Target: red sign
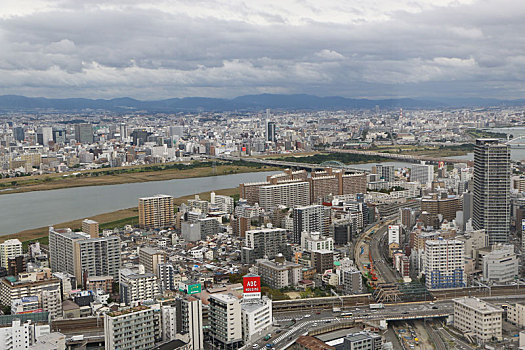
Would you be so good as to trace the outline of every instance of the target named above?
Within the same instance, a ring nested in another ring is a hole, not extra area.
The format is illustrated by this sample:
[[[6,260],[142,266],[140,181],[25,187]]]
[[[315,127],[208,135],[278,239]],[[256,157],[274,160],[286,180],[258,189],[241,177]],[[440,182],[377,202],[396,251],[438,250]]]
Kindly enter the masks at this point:
[[[247,276],[243,277],[243,292],[246,293],[260,293],[261,291],[261,287],[260,276]]]

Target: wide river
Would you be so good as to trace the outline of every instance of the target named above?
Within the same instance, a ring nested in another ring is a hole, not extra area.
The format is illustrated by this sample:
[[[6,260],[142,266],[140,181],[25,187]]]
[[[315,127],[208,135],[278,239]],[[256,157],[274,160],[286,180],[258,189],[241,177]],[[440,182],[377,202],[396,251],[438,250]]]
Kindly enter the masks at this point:
[[[38,227],[43,227],[127,208],[138,206],[138,198],[150,196],[157,194],[166,194],[178,197],[215,190],[237,187],[240,183],[264,181],[266,176],[278,172],[255,172],[220,176],[147,182],[97,186],[81,187],[0,195],[0,236]],[[356,164],[351,166],[370,170],[374,163]],[[391,164],[397,167],[409,166],[409,163],[397,162],[388,162],[379,164]]]
[[[275,174],[277,172],[255,172],[218,176],[181,179],[112,185],[81,187],[0,195],[0,236],[34,228],[46,226],[114,211],[138,206],[138,198],[150,196],[157,194],[167,194],[177,197],[215,190],[237,187],[239,183],[264,181],[267,175]]]

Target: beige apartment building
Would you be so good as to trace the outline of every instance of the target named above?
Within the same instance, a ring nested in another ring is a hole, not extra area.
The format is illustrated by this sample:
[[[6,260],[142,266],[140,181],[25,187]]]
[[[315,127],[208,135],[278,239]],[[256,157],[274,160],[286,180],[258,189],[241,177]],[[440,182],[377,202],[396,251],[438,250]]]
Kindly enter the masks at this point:
[[[174,200],[172,196],[160,194],[152,197],[139,198],[139,223],[140,227],[148,229],[161,228],[175,225],[174,207],[175,209]]]

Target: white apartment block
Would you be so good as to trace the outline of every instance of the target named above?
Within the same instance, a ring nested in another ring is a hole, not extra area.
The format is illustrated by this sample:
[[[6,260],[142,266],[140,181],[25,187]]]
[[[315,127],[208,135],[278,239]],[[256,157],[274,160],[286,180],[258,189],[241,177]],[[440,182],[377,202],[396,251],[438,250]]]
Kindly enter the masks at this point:
[[[429,240],[425,241],[425,247],[423,259],[424,263],[425,282],[427,289],[440,289],[464,287],[466,282],[465,270],[464,243],[458,240],[452,240],[438,239],[436,240]]]
[[[332,237],[328,237],[322,236],[320,232],[313,232],[309,233],[304,231],[301,236],[301,249],[314,252],[315,251],[325,250],[334,251],[334,241]]]
[[[134,306],[140,302],[147,300],[152,300],[156,296],[160,294],[159,290],[158,281],[156,275],[149,273],[145,273],[142,265],[139,265],[139,270],[138,272],[127,269],[120,269],[120,293],[121,301],[127,305],[131,305]]]
[[[209,316],[211,328],[210,333],[213,342],[217,342],[226,346],[231,346],[232,347],[242,341],[241,303],[239,299],[231,294],[214,294],[210,296],[209,303]]]
[[[11,258],[15,258],[15,257],[23,254],[22,249],[22,243],[17,239],[9,239],[0,244],[0,267],[3,267],[7,269],[8,265],[8,259]]]
[[[522,328],[525,328],[525,304],[521,304],[517,303],[516,304],[512,304],[508,306],[507,313],[507,320],[512,323]]]
[[[259,337],[271,328],[273,319],[272,310],[272,301],[266,297],[261,298],[263,299],[255,300],[250,300],[244,301],[241,305],[242,329],[242,336],[244,341],[248,342],[254,338]]]
[[[104,315],[104,327],[105,343],[106,349],[133,350],[145,350],[154,348],[154,337],[155,331],[154,310],[146,306],[139,306],[134,308],[108,313]]]
[[[388,228],[388,245],[392,244],[393,243],[401,244],[400,239],[400,226],[398,225],[389,225]]]
[[[466,335],[474,338],[480,343],[484,343],[490,341],[494,338],[498,340],[502,340],[502,316],[503,310],[492,305],[477,298],[469,297],[454,299],[454,327],[461,331]]]
[[[50,334],[50,329],[49,325],[42,326],[38,326],[28,321],[22,324],[20,320],[14,319],[10,327],[0,327],[0,348],[7,350],[20,350],[29,348],[29,346],[33,345],[39,336],[39,335]]]
[[[310,204],[310,184],[307,182],[288,182],[272,185],[262,186],[259,190],[259,204],[263,209],[267,211],[282,204],[287,207],[292,208],[299,206],[305,206]]]
[[[434,177],[434,169],[433,165],[427,165],[423,162],[420,164],[415,164],[411,166],[410,175],[410,182],[418,182],[424,186],[432,182]]]

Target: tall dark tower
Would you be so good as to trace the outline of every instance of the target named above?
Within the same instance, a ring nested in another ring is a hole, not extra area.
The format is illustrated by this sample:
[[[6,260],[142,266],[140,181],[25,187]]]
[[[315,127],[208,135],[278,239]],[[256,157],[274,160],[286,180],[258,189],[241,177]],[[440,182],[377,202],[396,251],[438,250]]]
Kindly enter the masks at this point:
[[[474,152],[473,220],[473,229],[485,229],[488,234],[490,244],[500,243],[504,243],[508,241],[510,221],[510,151],[509,145],[501,143],[498,139],[477,139]]]

